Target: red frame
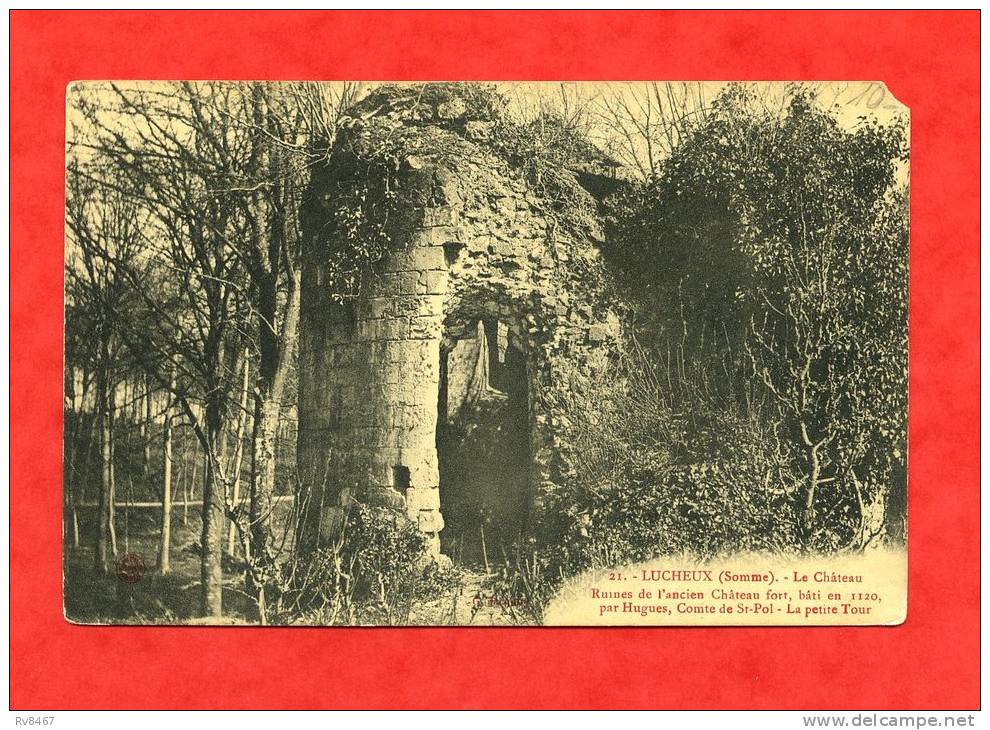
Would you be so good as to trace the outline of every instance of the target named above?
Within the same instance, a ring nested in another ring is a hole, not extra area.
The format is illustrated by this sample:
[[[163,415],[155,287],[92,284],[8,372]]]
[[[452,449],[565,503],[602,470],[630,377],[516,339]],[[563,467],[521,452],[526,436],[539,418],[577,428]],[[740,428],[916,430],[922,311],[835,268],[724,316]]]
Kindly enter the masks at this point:
[[[979,11],[629,12],[103,12],[17,11],[11,12],[11,254],[10,703],[14,709],[467,707],[779,708],[978,708],[979,696]],[[480,629],[355,629],[78,627],[63,620],[61,602],[61,373],[64,90],[71,80],[109,78],[430,79],[881,79],[913,114],[910,356],[910,586],[908,619],[902,626],[874,628]]]

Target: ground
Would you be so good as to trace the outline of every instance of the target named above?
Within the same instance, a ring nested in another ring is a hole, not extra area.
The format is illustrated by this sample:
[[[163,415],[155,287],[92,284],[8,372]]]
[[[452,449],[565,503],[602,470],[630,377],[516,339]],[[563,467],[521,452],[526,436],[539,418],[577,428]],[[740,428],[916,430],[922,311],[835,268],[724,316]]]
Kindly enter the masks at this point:
[[[166,624],[203,623],[198,615],[200,562],[199,555],[200,523],[197,511],[191,509],[184,525],[180,508],[173,515],[173,535],[170,573],[166,576],[159,575],[156,568],[158,541],[157,521],[148,510],[132,511],[125,529],[122,512],[118,513],[118,557],[128,554],[141,556],[145,569],[139,580],[130,584],[119,578],[115,570],[103,575],[94,567],[93,526],[81,515],[80,526],[80,546],[74,547],[71,533],[64,544],[64,606],[67,620],[83,624]],[[483,570],[459,566],[460,583],[432,601],[418,600],[412,606],[408,623],[416,625],[510,625],[524,623],[522,617],[488,588]],[[224,619],[208,623],[256,623],[254,602],[244,590],[243,566],[238,559],[224,558]]]

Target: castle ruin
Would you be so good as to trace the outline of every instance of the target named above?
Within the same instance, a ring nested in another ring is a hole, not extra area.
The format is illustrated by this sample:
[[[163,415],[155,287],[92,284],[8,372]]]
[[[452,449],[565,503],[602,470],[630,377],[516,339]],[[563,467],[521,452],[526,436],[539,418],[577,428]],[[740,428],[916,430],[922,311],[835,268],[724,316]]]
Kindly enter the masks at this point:
[[[506,537],[535,525],[541,491],[567,471],[566,425],[555,411],[553,391],[572,387],[571,375],[604,365],[619,328],[599,286],[601,232],[595,199],[579,181],[590,176],[578,170],[558,171],[570,195],[565,206],[546,199],[527,175],[494,151],[489,141],[496,127],[490,115],[453,91],[428,100],[395,86],[360,104],[342,131],[330,156],[313,174],[313,200],[306,221],[300,338],[298,464],[308,502],[305,516],[313,535],[325,540],[339,528],[349,500],[391,505],[403,511],[427,537],[435,554],[446,526],[473,533],[475,522]],[[339,203],[349,195],[367,195],[365,161],[377,143],[389,144],[394,228],[402,233],[351,296],[340,297],[328,263],[342,229]]]

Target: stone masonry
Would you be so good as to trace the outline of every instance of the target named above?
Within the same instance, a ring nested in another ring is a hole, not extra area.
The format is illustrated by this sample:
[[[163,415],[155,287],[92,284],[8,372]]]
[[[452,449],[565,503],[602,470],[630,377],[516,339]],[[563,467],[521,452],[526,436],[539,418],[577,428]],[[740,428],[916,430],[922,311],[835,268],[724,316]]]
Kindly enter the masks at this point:
[[[587,281],[587,272],[597,268],[600,233],[592,224],[584,230],[567,230],[519,174],[481,143],[485,122],[456,116],[465,111],[457,107],[417,110],[415,116],[387,110],[388,123],[419,143],[401,164],[421,191],[407,242],[386,256],[355,298],[340,304],[327,291],[320,246],[308,237],[304,260],[300,338],[298,462],[308,501],[305,508],[312,535],[325,539],[338,530],[350,499],[394,506],[403,511],[428,537],[434,551],[439,551],[445,489],[456,486],[440,484],[437,450],[438,404],[447,358],[457,341],[478,331],[479,321],[496,322],[504,344],[524,353],[528,395],[531,499],[537,503],[541,488],[563,470],[565,427],[555,421],[547,389],[569,387],[561,378],[566,371],[600,366],[617,334],[616,320]],[[313,177],[316,192],[332,183],[336,171],[331,163]],[[312,213],[311,229],[321,225],[319,206]]]

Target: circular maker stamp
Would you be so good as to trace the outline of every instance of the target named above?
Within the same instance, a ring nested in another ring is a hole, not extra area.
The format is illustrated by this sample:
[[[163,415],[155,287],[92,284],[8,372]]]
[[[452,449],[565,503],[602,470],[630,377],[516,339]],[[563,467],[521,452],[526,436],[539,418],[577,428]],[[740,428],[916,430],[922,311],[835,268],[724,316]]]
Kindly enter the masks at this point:
[[[116,573],[118,578],[121,582],[131,584],[139,582],[143,578],[146,568],[145,563],[141,555],[134,553],[126,553],[119,558],[116,565]]]

